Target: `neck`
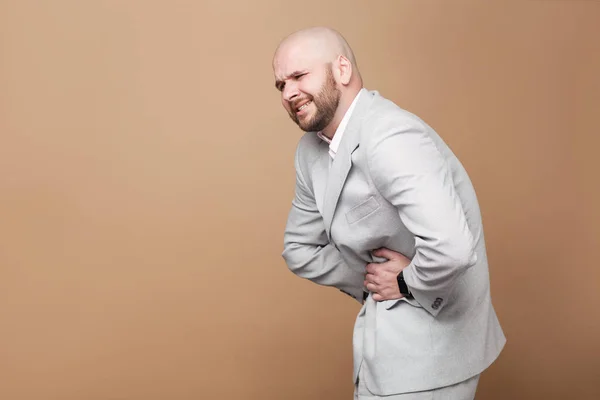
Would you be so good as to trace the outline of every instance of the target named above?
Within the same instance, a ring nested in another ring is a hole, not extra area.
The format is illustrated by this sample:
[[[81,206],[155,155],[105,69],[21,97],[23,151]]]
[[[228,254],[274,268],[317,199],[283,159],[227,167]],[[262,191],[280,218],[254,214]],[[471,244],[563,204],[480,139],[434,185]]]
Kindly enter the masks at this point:
[[[345,115],[350,107],[352,103],[362,88],[356,88],[346,92],[342,97],[339,104],[334,117],[331,122],[321,133],[329,139],[331,140]]]

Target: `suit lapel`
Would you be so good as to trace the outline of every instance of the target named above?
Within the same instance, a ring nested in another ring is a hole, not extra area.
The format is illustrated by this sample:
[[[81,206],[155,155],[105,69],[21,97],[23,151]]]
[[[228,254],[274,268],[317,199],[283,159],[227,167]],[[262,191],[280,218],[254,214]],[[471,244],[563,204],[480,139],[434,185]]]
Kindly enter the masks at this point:
[[[352,165],[351,155],[359,147],[361,123],[362,119],[372,100],[374,92],[369,92],[363,89],[349,121],[330,169],[325,195],[323,207],[323,217],[328,237],[331,240],[330,228],[340,195]]]
[[[312,169],[312,175],[313,191],[315,196],[315,200],[318,210],[323,214],[323,209],[325,197],[325,194],[330,167],[330,156],[325,142],[323,142],[324,148],[319,158],[315,163]]]
[[[338,151],[330,169],[329,177],[325,194],[323,210],[323,217],[327,233],[331,240],[330,229],[334,214],[340,194],[345,182],[351,167],[351,151]]]

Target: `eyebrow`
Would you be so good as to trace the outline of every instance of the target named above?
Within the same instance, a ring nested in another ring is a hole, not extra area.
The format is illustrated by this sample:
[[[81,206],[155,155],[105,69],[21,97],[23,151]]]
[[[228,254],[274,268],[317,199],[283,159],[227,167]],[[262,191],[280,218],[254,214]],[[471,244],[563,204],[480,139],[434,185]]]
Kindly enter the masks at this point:
[[[289,79],[290,77],[294,77],[308,72],[308,70],[296,70],[287,76],[282,80],[276,80],[275,85],[275,86],[278,90],[282,90],[280,88],[283,83],[283,82],[285,79]]]

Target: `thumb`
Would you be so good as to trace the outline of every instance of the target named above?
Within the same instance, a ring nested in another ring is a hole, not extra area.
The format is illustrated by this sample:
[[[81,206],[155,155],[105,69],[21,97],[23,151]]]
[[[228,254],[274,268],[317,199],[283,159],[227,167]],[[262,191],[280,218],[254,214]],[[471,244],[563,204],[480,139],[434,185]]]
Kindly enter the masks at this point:
[[[398,258],[398,253],[386,248],[380,248],[373,251],[373,255],[380,257],[386,258],[388,260],[393,260],[397,258]]]

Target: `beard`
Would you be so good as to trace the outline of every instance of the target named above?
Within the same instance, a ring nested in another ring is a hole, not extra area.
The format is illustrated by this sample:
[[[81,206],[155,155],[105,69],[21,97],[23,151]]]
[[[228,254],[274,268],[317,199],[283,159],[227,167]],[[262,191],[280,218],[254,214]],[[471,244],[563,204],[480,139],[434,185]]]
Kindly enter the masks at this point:
[[[331,70],[327,68],[326,79],[319,93],[315,96],[307,95],[307,99],[313,102],[316,110],[312,116],[308,116],[302,120],[299,120],[295,112],[290,112],[290,116],[295,123],[305,132],[318,132],[323,130],[330,124],[334,117],[340,101],[341,95],[340,90],[336,87],[336,83]]]

